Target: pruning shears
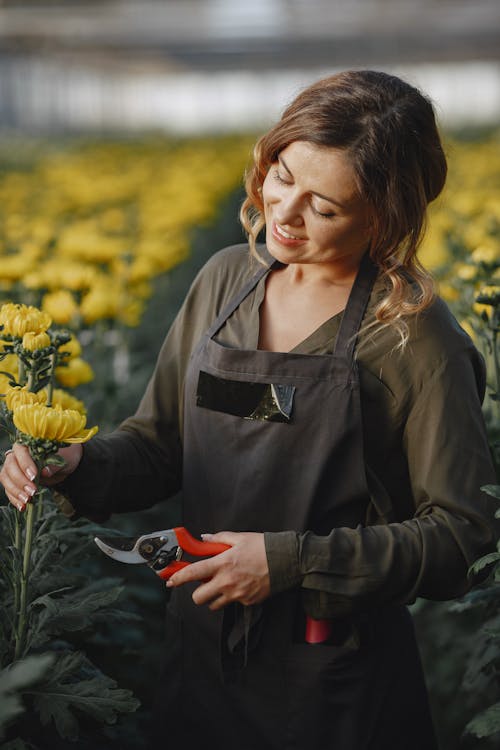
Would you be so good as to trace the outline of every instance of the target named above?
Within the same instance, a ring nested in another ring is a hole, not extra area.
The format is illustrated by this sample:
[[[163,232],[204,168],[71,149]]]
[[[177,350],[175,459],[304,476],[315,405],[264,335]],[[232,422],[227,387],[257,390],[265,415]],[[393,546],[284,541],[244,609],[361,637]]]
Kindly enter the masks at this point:
[[[195,538],[183,527],[176,527],[171,529],[153,532],[137,537],[109,537],[105,538],[95,537],[94,541],[105,554],[118,561],[130,564],[147,564],[162,580],[167,580],[177,571],[191,563],[181,559],[184,552],[195,557],[208,557],[217,555],[229,549],[230,545],[222,543],[203,541]],[[333,628],[330,620],[316,620],[308,616],[306,620],[305,642],[313,644],[326,642],[330,636]]]
[[[205,542],[194,537],[183,527],[176,527],[171,529],[153,532],[137,537],[109,537],[105,538],[95,537],[94,541],[105,554],[118,561],[130,564],[147,564],[162,580],[167,580],[177,571],[191,563],[181,559],[184,552],[195,557],[210,557],[221,553],[229,549],[230,545],[214,542]]]

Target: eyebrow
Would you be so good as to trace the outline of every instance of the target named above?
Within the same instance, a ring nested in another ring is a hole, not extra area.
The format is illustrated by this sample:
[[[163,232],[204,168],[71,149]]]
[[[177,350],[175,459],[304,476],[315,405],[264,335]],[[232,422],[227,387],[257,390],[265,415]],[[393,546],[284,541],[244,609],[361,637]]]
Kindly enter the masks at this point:
[[[312,194],[333,204],[343,209],[347,208],[345,205],[338,201],[322,194],[316,191],[308,191]],[[282,156],[279,154],[277,158],[279,163],[283,166],[290,176],[293,178],[293,175]]]

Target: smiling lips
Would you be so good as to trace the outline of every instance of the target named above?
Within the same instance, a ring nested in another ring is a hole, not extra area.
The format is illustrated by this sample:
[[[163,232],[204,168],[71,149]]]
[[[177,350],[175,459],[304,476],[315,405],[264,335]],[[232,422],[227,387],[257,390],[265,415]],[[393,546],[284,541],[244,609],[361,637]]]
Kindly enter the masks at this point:
[[[289,246],[300,244],[304,242],[304,238],[298,237],[293,235],[286,231],[278,224],[274,221],[272,231],[273,237],[279,241],[282,244]]]

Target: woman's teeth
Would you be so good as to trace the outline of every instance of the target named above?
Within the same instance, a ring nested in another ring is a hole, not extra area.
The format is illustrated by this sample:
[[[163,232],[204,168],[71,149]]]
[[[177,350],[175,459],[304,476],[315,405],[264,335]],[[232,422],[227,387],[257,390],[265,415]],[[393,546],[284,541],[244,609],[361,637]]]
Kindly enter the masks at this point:
[[[301,239],[287,232],[277,224],[276,225],[276,229],[279,234],[284,237],[290,239]]]

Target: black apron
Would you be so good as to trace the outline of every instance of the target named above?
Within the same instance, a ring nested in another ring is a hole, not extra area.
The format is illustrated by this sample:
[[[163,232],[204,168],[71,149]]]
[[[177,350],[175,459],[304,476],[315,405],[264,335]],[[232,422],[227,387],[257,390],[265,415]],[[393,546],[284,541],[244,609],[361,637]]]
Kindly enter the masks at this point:
[[[332,637],[325,643],[312,645],[305,642],[305,618],[299,588],[270,597],[262,606],[247,608],[235,603],[216,613],[192,603],[194,584],[175,589],[167,609],[166,662],[156,729],[160,748],[177,740],[185,750],[201,746],[237,748],[241,750],[425,750],[436,748],[424,683],[410,616],[404,607],[391,606],[332,625]],[[358,370],[355,358],[355,342],[377,272],[365,255],[344,312],[334,352],[323,356],[227,348],[213,338],[269,269],[263,267],[220,314],[192,354],[186,378],[183,465],[183,524],[195,535],[223,530],[272,532],[291,530],[328,534],[333,527],[355,527],[366,520],[370,499],[365,476]]]

